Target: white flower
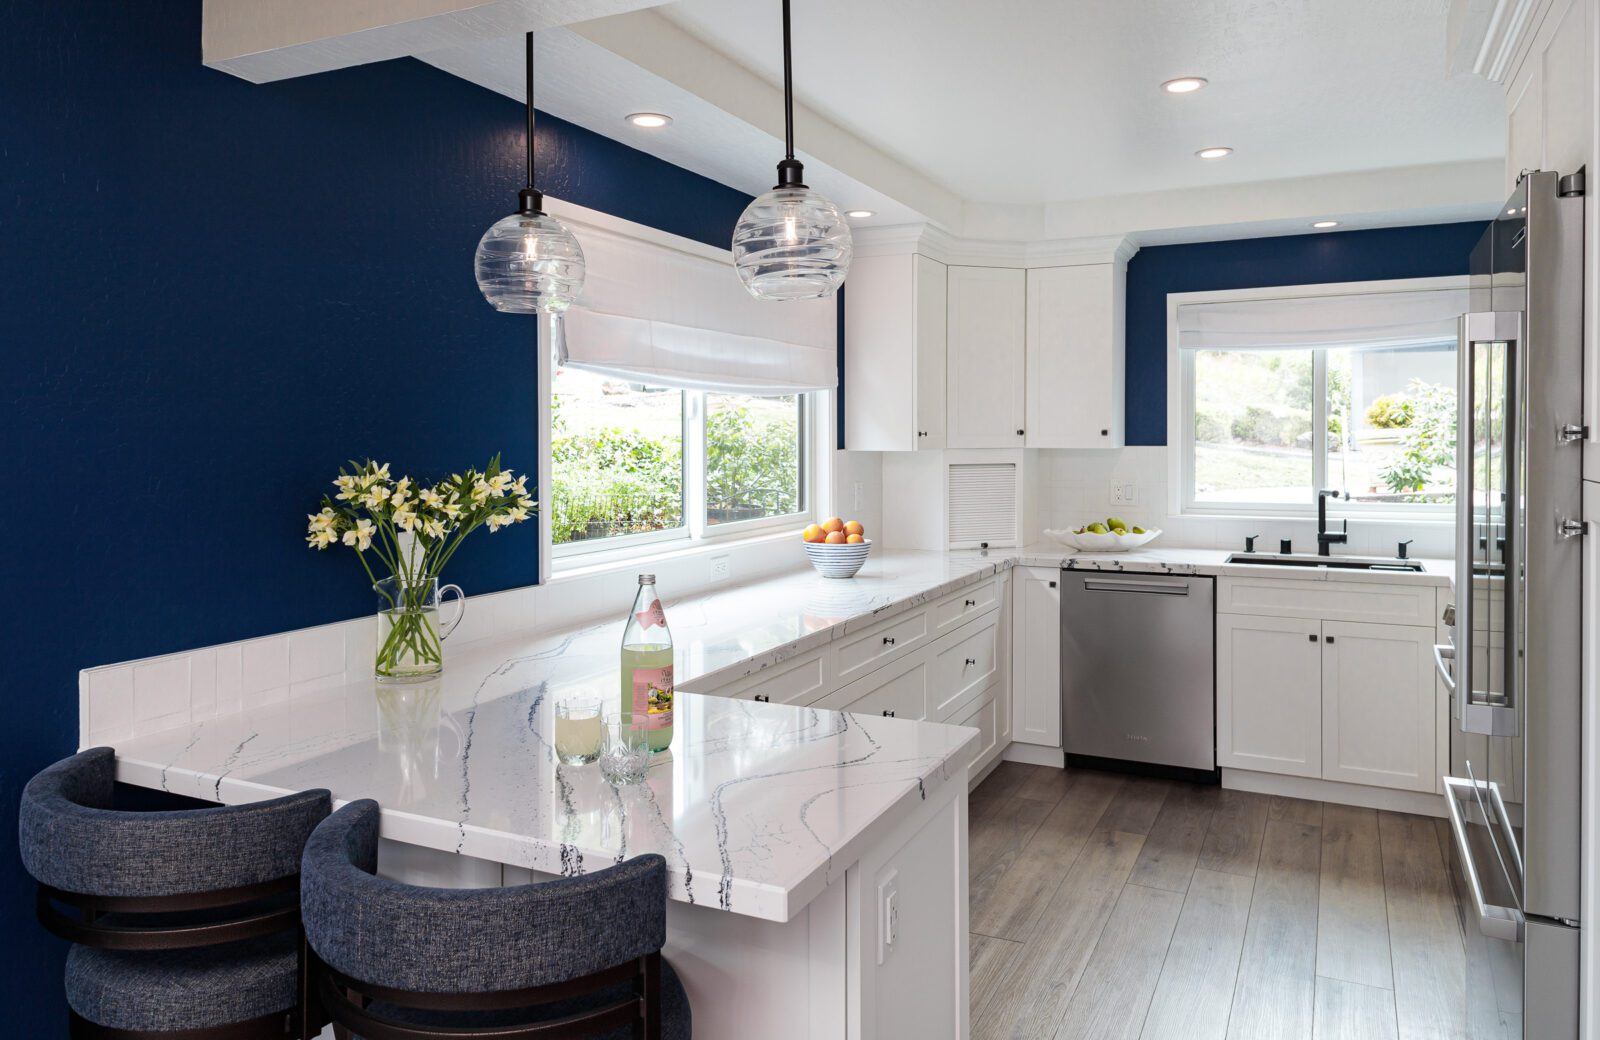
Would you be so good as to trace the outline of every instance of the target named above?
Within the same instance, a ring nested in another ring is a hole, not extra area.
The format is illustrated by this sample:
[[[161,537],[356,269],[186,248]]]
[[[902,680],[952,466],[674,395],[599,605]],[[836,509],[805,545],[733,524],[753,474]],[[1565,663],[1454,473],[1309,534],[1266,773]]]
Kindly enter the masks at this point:
[[[440,508],[450,519],[454,520],[459,518],[461,511],[457,495],[452,494],[451,499]]]
[[[508,472],[503,471],[488,480],[488,486],[495,497],[503,497],[512,485],[512,475]]]
[[[443,508],[445,501],[436,488],[423,489],[419,494],[419,498],[422,504],[430,508],[438,509]]]
[[[405,531],[411,532],[416,530],[420,523],[418,516],[412,509],[401,507],[396,509],[391,518],[396,526]]]
[[[519,504],[507,511],[505,515],[507,523],[520,523],[526,521],[529,517],[529,510],[524,506]]]
[[[370,548],[375,528],[372,522],[365,518],[358,520],[354,528],[346,531],[343,536],[343,544],[357,548],[358,552],[363,552]]]
[[[369,462],[366,475],[384,480],[390,479],[390,467],[388,463],[380,464]]]
[[[480,479],[474,482],[471,494],[471,499],[474,505],[479,506],[483,505],[488,499],[493,492],[491,485]]]
[[[443,537],[445,530],[443,522],[437,519],[431,519],[426,521],[422,524],[422,528],[424,535],[431,539],[437,540]]]
[[[370,488],[363,499],[363,503],[370,509],[379,508],[390,496],[390,490],[381,483]]]
[[[511,486],[511,490],[520,498],[526,498],[528,494],[526,483],[528,476],[524,475],[517,478]]]
[[[338,500],[347,501],[356,497],[361,492],[357,476],[347,475],[341,475],[332,482],[340,490],[336,497]]]

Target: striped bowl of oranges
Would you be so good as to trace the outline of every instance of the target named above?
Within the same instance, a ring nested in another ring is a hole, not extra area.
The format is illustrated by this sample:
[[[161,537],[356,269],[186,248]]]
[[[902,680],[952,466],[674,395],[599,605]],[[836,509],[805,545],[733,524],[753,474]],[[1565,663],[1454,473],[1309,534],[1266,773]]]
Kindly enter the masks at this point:
[[[855,520],[848,521],[835,517],[818,524],[808,525],[802,532],[804,548],[811,563],[820,575],[827,578],[852,578],[861,569],[869,555],[872,543],[866,538],[863,525]]]

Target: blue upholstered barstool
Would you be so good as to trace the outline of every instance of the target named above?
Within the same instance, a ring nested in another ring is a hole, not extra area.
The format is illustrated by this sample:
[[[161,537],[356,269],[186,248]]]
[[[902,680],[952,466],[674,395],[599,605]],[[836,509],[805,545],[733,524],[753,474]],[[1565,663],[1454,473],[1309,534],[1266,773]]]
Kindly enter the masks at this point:
[[[104,747],[83,751],[40,772],[24,788],[20,809],[20,847],[25,867],[39,883],[38,916],[46,928],[71,942],[65,974],[72,1037],[108,1040],[245,1040],[298,1037],[321,1026],[307,1019],[306,982],[298,903],[299,859],[309,834],[330,813],[330,793],[320,790],[239,806],[156,812],[125,812],[112,809],[114,752]]]
[[[313,958],[314,989],[340,1040],[435,1040],[479,1036],[498,1040],[576,1038],[688,1040],[691,1035],[690,1009],[683,987],[660,951],[665,941],[667,876],[664,858],[648,854],[592,874],[515,887],[462,890],[411,886],[376,877],[379,806],[370,800],[347,805],[318,827],[306,849],[302,870],[302,915]]]

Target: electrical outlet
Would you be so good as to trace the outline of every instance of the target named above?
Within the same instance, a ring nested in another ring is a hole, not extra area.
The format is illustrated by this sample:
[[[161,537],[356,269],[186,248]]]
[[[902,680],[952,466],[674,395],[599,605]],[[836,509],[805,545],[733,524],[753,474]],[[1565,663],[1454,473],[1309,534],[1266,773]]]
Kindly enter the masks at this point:
[[[729,555],[719,555],[710,558],[710,581],[719,582],[729,580],[731,573],[731,561]]]
[[[878,932],[877,964],[881,966],[892,952],[898,936],[898,871],[892,871],[878,886],[879,927]]]
[[[1121,484],[1112,484],[1110,500],[1113,505],[1130,505],[1137,504],[1137,485],[1132,483],[1125,483]]]

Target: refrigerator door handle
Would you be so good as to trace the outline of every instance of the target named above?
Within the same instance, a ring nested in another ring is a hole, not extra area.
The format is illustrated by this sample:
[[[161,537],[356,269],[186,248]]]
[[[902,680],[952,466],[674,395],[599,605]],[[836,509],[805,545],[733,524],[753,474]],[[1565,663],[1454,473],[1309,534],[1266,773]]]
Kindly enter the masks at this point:
[[[1448,644],[1434,644],[1433,649],[1433,655],[1438,675],[1449,693],[1455,695],[1457,684],[1451,668],[1455,658],[1455,646]]]
[[[1447,776],[1443,778],[1452,828],[1464,875],[1472,895],[1481,933],[1490,938],[1513,942],[1523,941],[1526,918],[1519,908],[1487,903],[1479,870],[1466,834],[1466,824],[1462,814],[1462,798],[1458,792],[1472,798],[1475,804],[1482,804],[1482,787],[1493,787],[1485,782]],[[1504,811],[1496,791],[1491,790],[1491,800],[1499,813]],[[1507,878],[1507,885],[1512,884],[1511,878]]]

